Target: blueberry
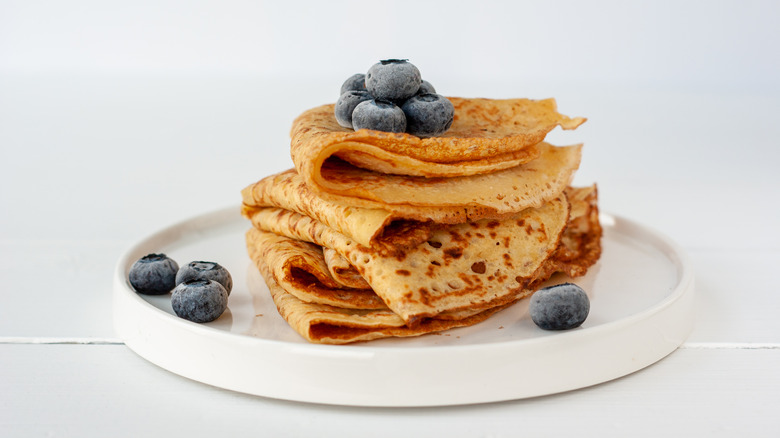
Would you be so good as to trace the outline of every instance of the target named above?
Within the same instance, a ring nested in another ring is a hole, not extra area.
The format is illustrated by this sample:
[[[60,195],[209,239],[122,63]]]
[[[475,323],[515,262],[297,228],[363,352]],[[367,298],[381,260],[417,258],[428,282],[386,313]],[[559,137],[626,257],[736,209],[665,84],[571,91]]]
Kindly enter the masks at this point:
[[[402,106],[402,110],[406,116],[407,122],[407,132],[418,137],[428,137],[440,135],[447,131],[450,127],[454,118],[454,106],[449,100],[442,96],[437,94],[421,94],[408,99]]]
[[[169,258],[164,254],[149,254],[136,261],[131,267],[129,273],[129,282],[137,292],[149,295],[161,295],[170,292],[176,286],[175,279],[179,266],[175,261]]]
[[[232,289],[232,277],[227,269],[217,263],[205,261],[194,261],[180,268],[176,276],[176,285],[191,280],[196,280],[204,279],[216,281],[221,284],[229,295]]]
[[[420,87],[421,81],[421,74],[417,68],[406,60],[391,59],[381,61],[370,68],[366,75],[366,87],[369,93],[377,99],[391,101],[395,103],[400,103],[412,96],[416,94]]]
[[[366,91],[365,78],[366,75],[361,73],[357,73],[346,80],[342,85],[340,90],[340,94],[343,94],[348,91]]]
[[[546,330],[565,330],[580,326],[588,316],[590,307],[588,296],[582,288],[572,283],[565,283],[541,289],[534,293],[530,300],[529,309],[530,315],[535,324]]]
[[[406,118],[403,111],[397,106],[391,102],[379,100],[370,100],[359,103],[355,108],[352,117],[353,127],[355,130],[364,129],[369,129],[388,132],[394,132],[398,133],[406,131]]]
[[[210,322],[216,319],[224,312],[227,307],[228,294],[224,287],[219,283],[215,281],[202,279],[204,280],[192,280],[186,281],[177,285],[172,294],[171,302],[173,309],[177,316],[198,323]]]
[[[422,80],[421,83],[420,87],[417,93],[417,95],[424,94],[435,94],[436,92],[435,88],[434,87],[431,83],[426,80]]]
[[[334,112],[336,119],[340,126],[347,128],[353,128],[352,117],[355,107],[360,103],[364,101],[370,100],[373,98],[365,91],[360,91],[352,90],[344,93],[340,96],[335,106]]]

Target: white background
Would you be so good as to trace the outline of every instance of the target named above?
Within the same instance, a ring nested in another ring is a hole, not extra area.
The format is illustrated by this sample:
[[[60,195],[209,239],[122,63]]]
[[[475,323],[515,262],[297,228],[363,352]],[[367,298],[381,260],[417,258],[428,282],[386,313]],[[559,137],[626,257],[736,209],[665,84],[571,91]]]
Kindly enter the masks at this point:
[[[0,1],[0,146],[2,150],[0,203],[15,213],[0,216],[0,238],[20,239],[24,223],[40,222],[29,237],[68,239],[86,237],[65,221],[55,230],[43,218],[55,211],[60,218],[79,214],[83,202],[100,202],[106,216],[88,229],[89,238],[133,239],[164,222],[238,202],[238,189],[271,172],[290,167],[288,129],[293,118],[307,108],[336,100],[340,83],[354,72],[362,72],[379,59],[408,57],[442,94],[455,96],[557,98],[562,113],[591,119],[575,134],[554,132],[550,138],[560,144],[584,142],[587,146],[577,183],[602,182],[605,207],[614,211],[610,190],[624,189],[644,177],[704,185],[723,182],[729,171],[707,163],[714,155],[735,157],[724,164],[754,169],[741,177],[758,180],[774,174],[779,155],[776,137],[766,136],[779,114],[761,109],[776,104],[780,90],[780,3],[769,1],[616,1],[456,2],[397,1],[393,2],[109,1]],[[40,171],[49,165],[70,170],[68,181]],[[690,144],[706,142],[709,135],[721,138],[702,155]],[[17,186],[34,187],[43,199],[23,197]],[[755,160],[741,154],[745,142],[762,152]],[[694,182],[687,175],[694,166],[704,170]],[[740,99],[739,104],[722,104],[733,95]],[[74,199],[74,191],[88,195]],[[133,224],[120,220],[131,215]]]
[[[271,430],[277,435],[358,435],[381,424],[388,435],[416,431],[454,436],[513,436],[520,430],[543,437],[552,423],[563,433],[598,432],[598,436],[720,435],[771,436],[780,402],[780,303],[772,275],[780,264],[779,208],[780,172],[780,1],[479,1],[310,2],[192,1],[0,1],[0,419],[0,436],[149,436],[154,429],[168,436]],[[111,307],[111,276],[117,259],[131,244],[174,222],[240,202],[240,189],[264,176],[290,167],[288,130],[294,117],[310,107],[335,101],[342,80],[384,58],[408,58],[442,94],[456,96],[556,98],[562,113],[590,119],[576,131],[550,133],[553,144],[585,143],[583,161],[574,183],[599,183],[601,209],[644,223],[677,241],[691,257],[697,276],[698,316],[695,331],[679,351],[643,372],[598,387],[532,400],[463,408],[418,410],[365,410],[305,405],[243,396],[207,387],[163,371],[138,358],[113,335]],[[152,391],[164,404],[151,413],[142,407]],[[186,425],[169,422],[181,414],[176,405],[189,408]],[[213,413],[228,419],[220,424],[205,420]],[[560,421],[561,410],[572,416],[572,421]]]
[[[532,89],[536,81],[695,87],[732,87],[761,90],[768,86],[776,90],[780,66],[780,56],[776,50],[778,7],[773,1],[656,1],[652,2],[596,1],[406,1],[382,2],[350,1],[315,2],[225,1],[3,1],[0,17],[0,70],[23,73],[96,73],[197,75],[212,74],[246,74],[303,80],[336,77],[369,67],[378,58],[407,57],[427,75],[453,88],[459,85],[478,91],[478,81],[512,80],[516,91]]]

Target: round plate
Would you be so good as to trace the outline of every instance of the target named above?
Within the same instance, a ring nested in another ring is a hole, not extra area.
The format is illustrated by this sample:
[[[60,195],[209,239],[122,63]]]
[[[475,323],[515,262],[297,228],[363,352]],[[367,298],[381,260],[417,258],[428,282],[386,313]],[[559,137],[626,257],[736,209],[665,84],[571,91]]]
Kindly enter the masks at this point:
[[[533,325],[525,299],[477,325],[414,338],[380,340],[340,346],[309,344],[279,316],[263,279],[247,255],[243,236],[250,226],[235,207],[200,216],[165,229],[137,243],[119,259],[114,276],[114,327],[127,346],[149,361],[176,374],[211,385],[245,393],[288,400],[355,406],[438,406],[503,401],[567,391],[608,381],[644,368],[671,353],[686,339],[693,327],[694,278],[689,262],[673,242],[636,223],[613,215],[601,215],[604,232],[602,257],[586,276],[573,280],[561,275],[551,278],[550,283],[574,281],[590,294],[591,311],[583,326],[569,331],[547,332]],[[227,311],[213,323],[197,324],[176,317],[171,308],[170,295],[148,296],[135,293],[127,279],[132,262],[153,251],[167,254],[181,265],[197,260],[219,262],[231,272],[234,282]]]

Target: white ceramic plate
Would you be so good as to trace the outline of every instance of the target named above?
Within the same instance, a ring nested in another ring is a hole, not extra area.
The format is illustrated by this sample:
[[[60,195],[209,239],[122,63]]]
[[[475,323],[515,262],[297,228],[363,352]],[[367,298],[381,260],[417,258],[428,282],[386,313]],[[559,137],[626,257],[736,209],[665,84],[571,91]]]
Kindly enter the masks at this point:
[[[233,208],[197,217],[163,230],[134,245],[117,263],[114,281],[114,327],[127,346],[154,364],[180,375],[204,383],[249,394],[296,401],[359,406],[436,406],[491,402],[531,397],[576,389],[608,381],[641,369],[672,353],[692,331],[694,279],[690,264],[674,243],[641,225],[615,216],[601,215],[604,232],[602,257],[586,276],[574,280],[588,292],[591,302],[590,316],[580,328],[562,332],[547,332],[535,327],[528,314],[526,300],[500,312],[479,325],[416,338],[382,340],[342,346],[308,344],[279,316],[262,278],[245,252],[244,235],[250,224]],[[194,260],[217,261],[232,273],[234,284],[227,311],[213,323],[197,324],[176,317],[172,310],[169,296],[146,296],[135,293],[126,278],[132,262],[151,252],[164,252],[182,265]],[[571,281],[565,276],[551,278],[551,283]]]

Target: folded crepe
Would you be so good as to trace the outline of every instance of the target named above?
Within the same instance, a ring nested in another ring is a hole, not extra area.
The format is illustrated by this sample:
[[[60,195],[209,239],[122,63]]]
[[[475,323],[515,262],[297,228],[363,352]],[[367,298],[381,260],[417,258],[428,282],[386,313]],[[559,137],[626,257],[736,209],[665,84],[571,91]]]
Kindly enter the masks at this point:
[[[329,279],[323,253],[316,251],[317,246],[302,242],[296,238],[287,237],[253,227],[247,234],[247,245],[250,256],[263,274],[280,313],[296,331],[309,341],[321,343],[343,343],[368,340],[391,336],[412,336],[475,324],[529,294],[557,271],[573,276],[582,275],[599,258],[601,229],[598,222],[597,194],[595,186],[566,190],[567,198],[571,200],[571,216],[556,247],[531,275],[521,280],[524,286],[513,288],[509,294],[496,296],[481,305],[474,305],[463,308],[446,310],[434,316],[422,318],[411,324],[389,308],[366,309],[330,301],[322,296],[345,294],[341,296],[348,301],[359,302],[372,291],[362,291],[365,295],[348,295],[360,289],[351,289],[336,285]],[[300,294],[301,285],[315,291],[331,289],[331,294]],[[345,258],[341,263],[358,272]],[[301,259],[309,256],[313,259],[302,263]],[[482,265],[476,265],[476,272],[482,271]],[[295,269],[284,268],[297,264]],[[405,273],[396,274],[401,277],[407,277]]]
[[[402,133],[398,134],[367,130],[353,131],[339,126],[333,115],[333,105],[326,105],[307,111],[297,118],[292,127],[291,155],[296,168],[307,186],[319,197],[345,205],[384,209],[412,218],[454,223],[497,214],[512,213],[531,206],[538,206],[555,197],[566,187],[579,164],[580,147],[556,148],[541,142],[549,131],[558,126],[572,130],[584,122],[585,118],[570,118],[558,113],[553,99],[542,100],[514,99],[501,100],[450,98],[455,107],[455,118],[450,129],[440,137],[422,138]],[[529,181],[529,171],[539,172],[539,176]]]
[[[252,213],[251,220],[255,228],[333,249],[350,262],[387,306],[412,327],[422,319],[433,317],[444,312],[488,307],[503,299],[507,299],[528,285],[541,265],[556,249],[569,218],[569,204],[566,196],[563,192],[558,198],[538,208],[527,209],[508,219],[500,220],[483,220],[461,224],[435,225],[429,240],[402,253],[384,254],[361,245],[348,237],[312,218],[287,210],[275,208],[263,208]]]
[[[429,319],[414,327],[406,327],[403,320],[389,310],[357,310],[304,302],[288,292],[278,284],[254,245],[248,245],[250,255],[263,276],[280,315],[303,337],[311,343],[341,344],[390,337],[411,337],[475,324],[484,320],[509,305],[495,307],[458,320]],[[262,232],[253,229],[248,232],[248,239]]]
[[[260,180],[242,190],[242,212],[253,224],[246,237],[250,256],[263,275],[280,313],[296,331],[311,342],[344,343],[394,336],[412,336],[475,324],[526,296],[557,271],[579,277],[599,259],[601,230],[598,219],[596,187],[575,189],[568,186],[580,162],[582,145],[556,147],[542,141],[548,132],[558,126],[573,130],[586,120],[558,114],[554,100],[509,99],[505,100],[449,98],[455,107],[455,119],[445,135],[429,138],[367,130],[352,131],[337,125],[331,104],[305,111],[292,125],[291,154],[295,168]]]
[[[370,286],[355,268],[342,256],[335,251],[329,248],[322,248],[324,260],[329,272],[335,281],[343,287],[361,289],[370,289]]]
[[[365,246],[381,246],[388,250],[413,246],[427,238],[426,222],[445,223],[460,223],[487,218],[502,218],[531,207],[539,207],[557,197],[568,185],[574,172],[579,165],[581,146],[556,147],[542,144],[540,157],[528,163],[503,171],[468,177],[438,178],[415,177],[411,180],[393,182],[394,175],[385,175],[354,168],[354,173],[371,173],[351,179],[356,193],[378,187],[380,192],[397,190],[401,194],[408,194],[406,201],[412,202],[410,191],[422,193],[438,206],[428,206],[391,204],[350,197],[332,198],[318,195],[306,181],[305,177],[293,169],[267,177],[245,188],[242,192],[243,209],[248,211],[263,207],[279,207],[309,216],[349,236]],[[488,200],[492,207],[480,204],[481,200]],[[463,187],[457,187],[466,179],[471,180]],[[403,195],[392,195],[403,200]]]
[[[247,217],[260,208],[275,207],[296,212],[310,217],[351,238],[364,246],[380,248],[384,248],[389,251],[414,246],[426,240],[431,233],[427,221],[409,220],[388,210],[377,208],[352,207],[322,199],[309,189],[305,182],[294,169],[269,176],[245,188],[242,192],[242,213]]]
[[[313,303],[323,304],[352,309],[388,309],[383,301],[369,288],[355,288],[347,287],[335,280],[331,274],[324,257],[322,247],[309,243],[266,232],[254,235],[254,243],[257,248],[258,256],[263,258],[270,268],[275,280],[279,284],[287,291],[303,301]]]
[[[595,184],[588,187],[568,187],[565,192],[570,205],[570,218],[557,249],[544,263],[542,269],[537,272],[537,277],[530,284],[535,285],[545,280],[555,273],[560,272],[572,277],[578,277],[586,274],[589,267],[596,263],[601,253],[600,239],[602,234],[602,229],[599,221],[598,198],[597,188]],[[329,271],[337,282],[345,287],[353,287],[360,288],[369,287],[362,278],[356,268],[335,251],[328,248],[323,248],[323,254]]]

